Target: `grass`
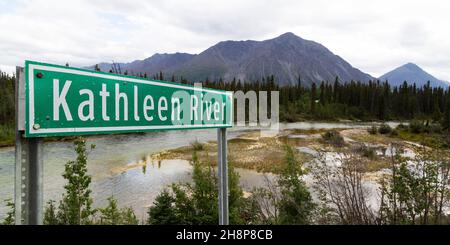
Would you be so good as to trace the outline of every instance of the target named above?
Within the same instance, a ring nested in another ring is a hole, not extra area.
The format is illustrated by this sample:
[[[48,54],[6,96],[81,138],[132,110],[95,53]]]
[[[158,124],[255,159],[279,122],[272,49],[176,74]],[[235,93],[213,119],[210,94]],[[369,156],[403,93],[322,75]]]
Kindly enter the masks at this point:
[[[256,139],[246,137],[242,134],[240,137],[228,140],[228,159],[235,167],[255,170],[259,172],[264,172],[279,173],[281,170],[285,159],[285,151],[284,144],[278,137],[264,137]],[[170,150],[157,154],[157,160],[175,159],[192,160],[192,154],[195,150],[193,146],[191,145]],[[217,163],[217,142],[208,142],[203,144],[203,150],[197,152],[197,157],[201,163],[216,165]],[[305,162],[311,158],[306,154],[295,152],[296,161]]]
[[[433,148],[449,149],[449,143],[450,144],[449,140],[450,136],[449,133],[438,134],[434,133],[414,133],[406,129],[401,129],[397,130],[397,135],[392,136],[392,137],[397,138],[403,140],[419,143],[426,146]]]

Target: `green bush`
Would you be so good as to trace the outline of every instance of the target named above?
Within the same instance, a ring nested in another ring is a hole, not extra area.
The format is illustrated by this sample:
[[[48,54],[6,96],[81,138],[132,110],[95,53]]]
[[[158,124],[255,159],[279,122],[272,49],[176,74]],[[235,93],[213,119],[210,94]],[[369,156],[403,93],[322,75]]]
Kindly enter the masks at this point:
[[[376,159],[377,156],[376,153],[375,149],[372,148],[365,145],[361,145],[357,150],[362,156],[372,160]]]
[[[387,124],[383,124],[378,128],[378,132],[381,134],[388,134],[392,132],[392,128],[388,125]]]
[[[415,120],[414,120],[410,122],[409,127],[408,127],[410,132],[413,133],[418,134],[423,132],[425,128],[425,126],[422,122]]]
[[[344,145],[345,143],[344,139],[343,138],[338,131],[334,130],[329,130],[331,131],[328,131],[323,134],[322,133],[322,138],[325,142],[334,146],[340,147]]]
[[[430,124],[429,126],[425,126],[424,131],[425,132],[431,134],[441,134],[443,131],[442,126],[439,124]]]
[[[108,206],[99,209],[101,215],[99,224],[104,225],[136,225],[139,223],[137,218],[132,208],[131,207],[127,207],[122,209],[118,208],[117,201],[113,196],[112,196],[108,198]]]
[[[211,165],[207,166],[202,165],[198,160],[195,151],[192,158],[193,170],[193,184],[173,184],[170,188],[163,191],[159,194],[147,212],[149,216],[147,220],[147,224],[155,225],[168,224],[201,225],[213,225],[218,224],[218,183],[214,169]],[[243,191],[239,184],[239,175],[230,164],[228,169],[229,181],[229,216],[230,224],[251,224],[255,216],[255,209],[251,207],[251,202],[243,196]]]
[[[5,199],[6,205],[9,209],[3,222],[1,223],[0,224],[3,225],[14,225],[15,221],[15,206],[14,202],[10,199]]]
[[[75,161],[68,161],[65,165],[65,169],[63,177],[67,182],[64,187],[66,191],[62,196],[57,207],[54,200],[48,201],[45,209],[43,223],[46,225],[73,225],[108,224],[112,225],[119,224],[138,224],[138,221],[133,211],[130,207],[119,209],[116,200],[112,197],[108,198],[108,207],[97,209],[92,209],[93,199],[91,195],[92,192],[90,188],[91,181],[91,177],[88,173],[87,168],[88,156],[89,152],[86,146],[86,140],[82,136],[75,139],[74,144],[77,157]],[[96,212],[100,210],[100,221],[95,218]],[[93,150],[96,146],[91,144],[90,149]]]
[[[190,143],[190,144],[194,151],[200,151],[204,150],[204,144],[198,141],[199,140],[194,140],[196,141]]]
[[[399,134],[397,130],[398,129],[393,129],[390,134],[390,136],[398,136]]]
[[[377,129],[376,125],[372,125],[371,127],[367,129],[368,133],[372,135],[374,135],[378,133],[378,129]]]
[[[15,127],[13,123],[10,123],[6,124],[0,124],[0,146],[2,146],[13,145],[15,134]]]

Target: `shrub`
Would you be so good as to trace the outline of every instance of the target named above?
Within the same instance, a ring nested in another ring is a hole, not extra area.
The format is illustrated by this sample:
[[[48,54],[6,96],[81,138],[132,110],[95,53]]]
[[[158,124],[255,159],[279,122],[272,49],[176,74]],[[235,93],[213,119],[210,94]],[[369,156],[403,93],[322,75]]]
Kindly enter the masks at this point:
[[[198,141],[198,140],[194,140],[196,141],[190,143],[192,148],[193,148],[194,151],[200,151],[204,150],[204,144]]]
[[[99,209],[100,213],[101,213],[100,222],[101,225],[136,225],[138,224],[138,220],[132,208],[131,207],[127,207],[122,209],[118,208],[117,201],[113,196],[111,196],[107,199],[108,201],[108,206]]]
[[[411,121],[409,125],[409,131],[412,133],[418,134],[423,132],[425,127],[423,123],[419,121],[413,120],[415,121]]]
[[[392,128],[388,125],[387,124],[383,124],[378,128],[378,132],[381,134],[388,134],[392,132]]]
[[[188,183],[172,184],[170,188],[162,191],[157,197],[148,211],[149,216],[147,220],[148,224],[180,224],[189,225],[213,225],[218,223],[218,183],[214,169],[211,165],[207,166],[202,166],[198,159],[195,151],[192,156],[193,172],[192,174],[193,184]],[[253,222],[255,209],[251,207],[250,199],[244,198],[244,194],[242,189],[239,185],[239,175],[230,164],[228,169],[229,183],[229,220],[230,224],[249,224]]]
[[[425,127],[424,130],[427,133],[432,134],[434,133],[439,134],[443,132],[442,126],[439,124],[430,124],[430,125]]]
[[[378,133],[378,129],[377,129],[376,125],[372,125],[371,127],[367,129],[368,133],[374,135]]]
[[[372,160],[376,159],[376,153],[374,149],[365,145],[361,145],[357,150],[362,156]]]
[[[345,143],[344,139],[343,138],[338,131],[334,130],[330,130],[332,131],[328,131],[323,134],[322,133],[322,138],[325,142],[334,146],[342,147]]]
[[[10,199],[5,199],[6,205],[9,209],[9,210],[6,215],[6,217],[2,223],[0,223],[2,225],[14,225],[15,221],[14,217],[15,213],[15,206],[14,202]]]
[[[302,224],[302,225],[310,223],[312,214],[316,206],[308,189],[301,177],[305,174],[301,164],[295,159],[295,155],[293,150],[290,146],[286,146],[285,166],[277,181],[280,188],[281,198],[277,204],[279,211],[279,224]]]
[[[398,136],[398,132],[397,129],[395,129],[391,131],[390,136]]]

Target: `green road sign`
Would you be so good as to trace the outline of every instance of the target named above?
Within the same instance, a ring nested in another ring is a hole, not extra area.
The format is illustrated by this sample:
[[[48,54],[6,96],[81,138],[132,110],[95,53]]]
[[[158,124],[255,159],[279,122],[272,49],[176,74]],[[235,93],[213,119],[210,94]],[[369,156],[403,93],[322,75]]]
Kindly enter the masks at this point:
[[[91,134],[104,134],[116,132],[141,132],[159,130],[182,129],[217,128],[232,127],[232,93],[224,91],[207,89],[200,87],[113,74],[42,63],[26,60],[25,65],[26,100],[25,137],[61,136]]]

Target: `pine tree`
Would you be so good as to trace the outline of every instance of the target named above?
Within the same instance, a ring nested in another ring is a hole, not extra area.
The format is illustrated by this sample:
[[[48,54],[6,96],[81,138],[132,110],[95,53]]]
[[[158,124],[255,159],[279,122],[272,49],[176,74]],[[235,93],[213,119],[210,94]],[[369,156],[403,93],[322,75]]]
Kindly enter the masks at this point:
[[[324,105],[325,103],[325,84],[323,81],[320,86],[320,95],[319,99],[321,104]]]
[[[315,206],[310,193],[306,185],[301,179],[301,177],[304,173],[301,164],[295,159],[295,155],[293,150],[290,146],[286,146],[285,166],[279,178],[278,183],[281,189],[281,197],[278,206],[280,214],[280,224],[306,224],[310,223],[310,218]]]
[[[48,201],[47,206],[45,210],[44,217],[44,222],[43,220],[44,225],[55,225],[59,224],[56,212],[57,212],[55,205],[53,200],[49,200],[51,201]]]
[[[450,131],[450,94],[448,94],[446,100],[446,105],[444,114],[442,123],[442,127],[447,130]]]
[[[60,202],[57,215],[58,219],[58,223],[63,224],[77,225],[84,224],[88,224],[92,223],[92,216],[95,212],[91,207],[92,203],[91,192],[89,186],[91,182],[91,177],[87,173],[87,161],[86,140],[80,136],[74,141],[75,149],[77,156],[77,160],[67,162],[65,166],[65,171],[63,176],[68,182],[64,187],[66,192]],[[91,145],[91,150],[96,146]]]
[[[108,206],[104,208],[100,209],[101,217],[100,216],[101,222],[100,220],[101,224],[108,225],[116,225],[121,223],[121,215],[120,211],[117,206],[117,200],[115,200],[112,196],[107,199],[108,201]]]
[[[316,85],[314,82],[311,87],[311,95],[310,110],[313,115],[315,112],[316,103],[317,99],[317,90]]]
[[[9,210],[6,215],[6,217],[2,223],[0,224],[5,225],[14,225],[15,219],[15,206],[14,201],[13,203],[11,199],[5,199],[6,205],[9,209]]]
[[[154,225],[161,225],[166,224],[164,225],[177,224],[182,224],[177,218],[174,208],[174,202],[175,200],[170,193],[166,190],[164,190],[156,197],[154,203],[153,201],[153,206],[150,207],[148,211],[148,217],[147,224]]]
[[[118,209],[117,200],[112,196],[108,198],[108,203],[107,207],[103,208],[100,209],[101,216],[100,219],[100,224],[107,225],[137,225],[138,221],[134,212],[132,208],[128,207],[122,209]]]

